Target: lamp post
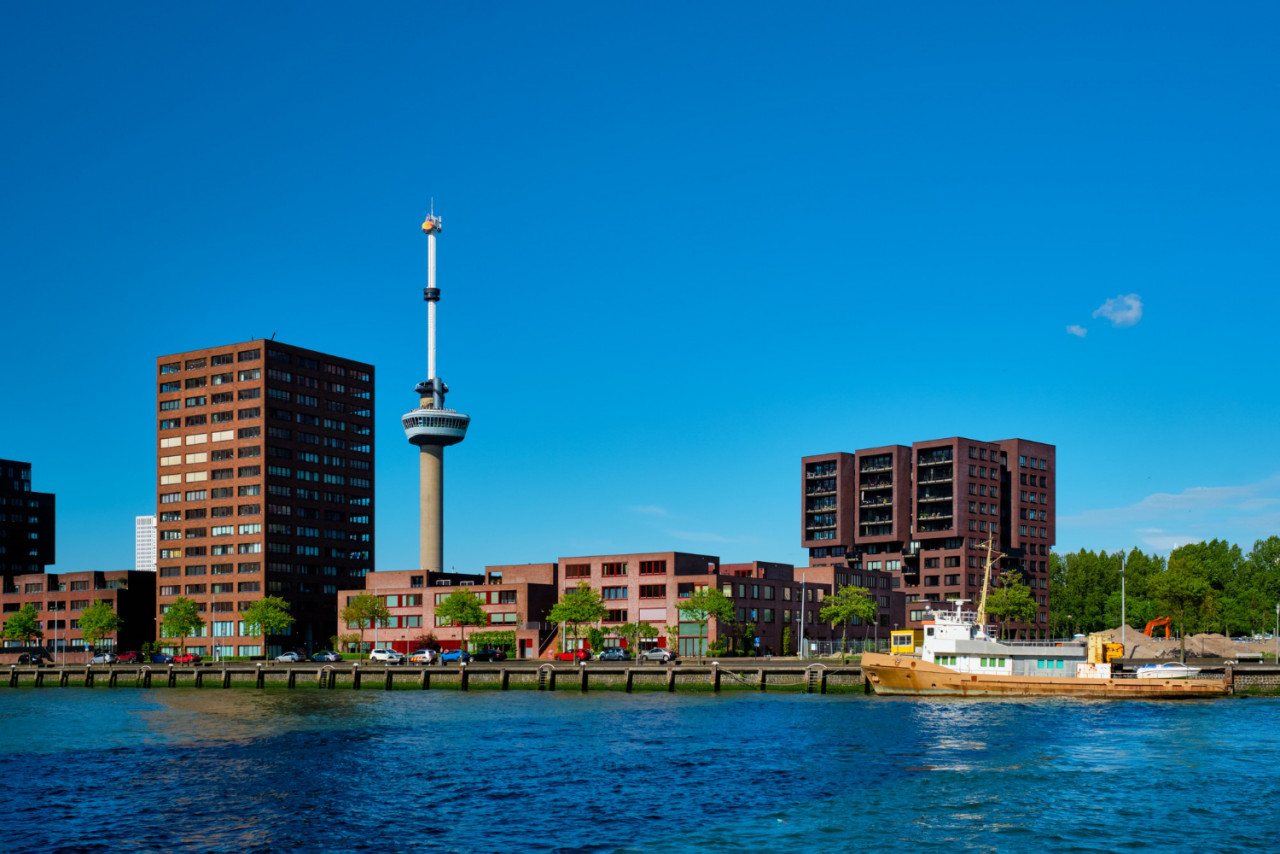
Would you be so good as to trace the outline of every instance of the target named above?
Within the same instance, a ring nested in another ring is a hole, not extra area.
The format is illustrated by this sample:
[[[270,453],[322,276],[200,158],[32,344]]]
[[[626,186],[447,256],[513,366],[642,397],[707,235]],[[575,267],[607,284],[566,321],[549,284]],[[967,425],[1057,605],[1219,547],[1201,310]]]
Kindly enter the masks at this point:
[[[1127,634],[1126,609],[1125,606],[1125,555],[1122,551],[1121,558],[1120,570],[1122,586],[1122,604],[1121,612],[1122,646],[1126,646]]]
[[[1273,636],[1276,645],[1275,654],[1277,663],[1280,663],[1280,603],[1278,603],[1276,607],[1277,616],[1276,625],[1276,630]]]
[[[802,659],[807,658],[805,647],[805,585],[806,574],[802,574],[801,599],[799,647],[798,651]]]

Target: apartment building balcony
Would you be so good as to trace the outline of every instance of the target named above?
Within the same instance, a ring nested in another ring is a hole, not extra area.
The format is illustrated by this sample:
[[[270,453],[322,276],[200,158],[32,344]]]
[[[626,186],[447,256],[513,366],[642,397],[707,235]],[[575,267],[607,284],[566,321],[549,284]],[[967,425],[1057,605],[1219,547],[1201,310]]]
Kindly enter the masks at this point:
[[[806,479],[815,479],[834,476],[837,470],[836,465],[834,462],[822,464],[814,468],[806,471],[805,475]]]
[[[821,525],[814,525],[806,526],[805,530],[808,532],[815,532],[829,530],[835,530],[836,526],[835,524],[825,524]]]
[[[948,468],[947,470],[933,472],[928,475],[917,478],[917,483],[941,483],[946,482],[948,483],[953,481],[953,472]]]
[[[917,465],[934,465],[952,463],[952,455],[951,448],[938,449],[938,450],[921,454],[917,459]]]
[[[891,524],[873,524],[864,522],[862,525],[862,535],[866,537],[891,536],[893,532]]]
[[[860,507],[866,507],[887,506],[892,504],[891,499],[885,498],[881,499],[872,499],[860,501]]]
[[[953,499],[953,495],[949,494],[944,495],[924,495],[918,496],[917,501],[919,504],[935,502],[949,502]]]
[[[888,478],[875,478],[877,479],[863,480],[860,481],[860,488],[864,490],[868,490],[891,489],[893,485],[892,479]]]
[[[892,471],[893,467],[891,462],[885,463],[875,463],[864,465],[859,468],[859,473],[870,473],[887,472]]]
[[[821,496],[836,495],[836,488],[833,486],[817,486],[806,490],[806,496]]]
[[[818,512],[826,510],[833,510],[837,509],[837,502],[831,498],[825,498],[819,501],[811,501],[806,508],[806,512]]]

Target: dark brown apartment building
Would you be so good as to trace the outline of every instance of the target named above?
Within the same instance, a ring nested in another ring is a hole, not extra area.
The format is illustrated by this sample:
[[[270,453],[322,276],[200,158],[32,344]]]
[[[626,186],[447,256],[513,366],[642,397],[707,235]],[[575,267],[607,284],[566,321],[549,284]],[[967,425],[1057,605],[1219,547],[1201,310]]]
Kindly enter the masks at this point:
[[[1055,540],[1055,446],[1021,439],[988,442],[957,437],[855,451],[802,457],[802,542],[813,565],[843,565],[854,571],[889,573],[893,586],[905,595],[905,626],[918,627],[931,603],[961,600],[976,602],[981,593],[987,541],[1003,555],[999,567],[1020,569],[1039,606],[1035,621],[1018,629],[1024,637],[1045,637],[1048,629],[1048,554]]]
[[[19,574],[42,573],[47,566],[55,563],[55,498],[53,494],[32,491],[32,464],[0,458],[0,576],[9,577]]]
[[[361,587],[374,562],[374,368],[370,365],[269,340],[253,341],[159,357],[156,364],[158,436],[157,541],[157,610],[160,615],[181,595],[194,600],[207,623],[201,636],[188,640],[188,649],[205,656],[213,655],[213,637],[221,655],[261,655],[261,637],[247,635],[239,613],[264,595],[277,595],[290,602],[295,622],[288,636],[268,638],[269,650],[327,646],[336,631],[337,590]]]

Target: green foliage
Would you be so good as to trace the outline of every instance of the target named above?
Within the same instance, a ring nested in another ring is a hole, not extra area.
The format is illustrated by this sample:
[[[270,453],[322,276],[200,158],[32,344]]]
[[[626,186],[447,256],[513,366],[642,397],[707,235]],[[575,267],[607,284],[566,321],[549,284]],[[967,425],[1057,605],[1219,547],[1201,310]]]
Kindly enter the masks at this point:
[[[200,616],[195,602],[186,596],[180,597],[170,604],[165,612],[161,621],[162,636],[176,637],[180,639],[178,650],[180,654],[186,652],[185,643],[188,636],[196,632],[205,625],[205,620]]]
[[[517,637],[515,631],[486,631],[472,633],[472,645],[478,649],[503,649],[511,652],[515,651]]]
[[[659,629],[647,622],[634,622],[621,625],[614,630],[617,635],[626,641],[633,652],[638,651],[641,639],[646,639],[658,637],[660,633]]]
[[[83,610],[79,620],[79,624],[84,641],[87,645],[96,647],[106,636],[118,631],[123,621],[108,602],[95,599],[91,605]]]
[[[578,637],[580,625],[598,623],[608,615],[608,610],[598,592],[590,588],[586,582],[579,582],[575,589],[564,593],[548,614],[548,621],[555,623],[564,623],[573,628],[572,637]],[[562,638],[562,649],[566,639]]]
[[[351,646],[359,644],[362,639],[360,634],[352,632],[337,634],[333,639],[335,642],[334,647],[334,651],[340,653],[344,652],[343,647],[347,647],[345,651],[350,651]],[[359,653],[363,658],[363,652]]]
[[[605,632],[599,627],[593,626],[588,629],[587,634],[588,648],[597,653],[604,648]]]
[[[819,620],[833,624],[833,628],[837,625],[842,625],[842,642],[841,646],[842,656],[847,647],[847,626],[856,619],[868,624],[876,619],[878,612],[877,604],[866,589],[849,585],[840,588],[831,596],[826,598],[824,606],[819,612]]]
[[[268,635],[282,633],[291,626],[295,618],[289,613],[290,603],[278,596],[268,596],[254,602],[240,614],[245,624],[245,632],[249,635],[261,635],[263,656],[267,657],[267,643]]]
[[[1020,570],[1010,569],[1001,573],[999,584],[990,591],[987,600],[987,612],[998,619],[1001,627],[1001,636],[1006,637],[1008,633],[1007,624],[1011,622],[1032,623],[1038,610],[1036,600],[1029,587],[1022,583]]]
[[[473,592],[460,590],[454,590],[435,607],[435,615],[451,624],[456,624],[460,627],[461,647],[466,650],[465,628],[469,625],[479,626],[488,624],[488,616]]]
[[[780,654],[786,656],[792,655],[794,651],[792,633],[791,627],[788,625],[783,628],[781,641],[782,647]]]
[[[719,590],[712,587],[705,587],[695,591],[676,605],[681,621],[699,624],[701,638],[709,636],[707,629],[712,618],[727,624],[732,623],[734,616],[734,609],[731,600]],[[712,654],[723,654],[723,644],[717,644],[721,652]],[[714,644],[712,648],[718,648]]]
[[[1179,549],[1170,554],[1168,570],[1151,580],[1150,593],[1176,619],[1181,640],[1181,660],[1185,661],[1185,650],[1186,624],[1189,616],[1194,620],[1214,608],[1214,591],[1210,581],[1211,568],[1203,559],[1203,554]]]
[[[362,660],[364,655],[363,649],[364,631],[376,623],[385,624],[389,618],[390,614],[383,599],[368,593],[362,593],[350,597],[347,605],[340,610],[340,618],[343,624],[356,627],[360,630],[357,641],[360,645],[359,653]]]
[[[14,613],[5,621],[3,629],[3,638],[18,641],[25,646],[30,644],[33,639],[43,638],[43,633],[38,624],[38,614],[32,603],[27,603],[18,611]]]

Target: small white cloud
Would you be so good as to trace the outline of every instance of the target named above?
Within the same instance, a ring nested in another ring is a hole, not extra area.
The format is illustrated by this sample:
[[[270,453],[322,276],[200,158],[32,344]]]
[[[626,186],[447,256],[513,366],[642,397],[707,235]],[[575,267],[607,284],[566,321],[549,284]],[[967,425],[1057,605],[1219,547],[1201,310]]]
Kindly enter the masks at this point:
[[[1087,329],[1081,326],[1072,324],[1066,327],[1066,330],[1068,334],[1081,338],[1087,337]]]
[[[667,509],[663,507],[655,505],[640,505],[638,506],[630,506],[626,508],[628,512],[642,515],[657,516],[665,516],[669,515]]]
[[[1103,317],[1109,319],[1114,327],[1121,328],[1135,325],[1142,318],[1143,304],[1138,294],[1127,294],[1106,300],[1100,307],[1093,312],[1093,317]]]

